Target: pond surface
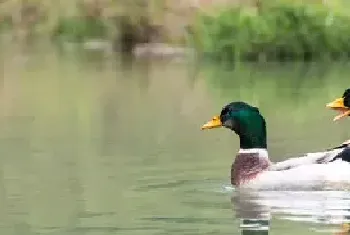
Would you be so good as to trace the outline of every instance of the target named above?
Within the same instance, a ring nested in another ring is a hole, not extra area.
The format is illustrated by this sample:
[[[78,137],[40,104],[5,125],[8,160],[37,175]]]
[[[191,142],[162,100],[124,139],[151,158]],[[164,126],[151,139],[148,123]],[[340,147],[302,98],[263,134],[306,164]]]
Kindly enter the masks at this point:
[[[303,152],[319,151],[336,145],[350,137],[350,120],[343,120],[337,123],[331,122],[335,113],[326,109],[325,104],[340,95],[349,85],[350,70],[348,64],[290,64],[240,65],[233,70],[223,66],[206,64],[197,67],[193,62],[161,61],[148,62],[141,60],[125,65],[111,55],[102,55],[97,51],[61,53],[43,44],[32,48],[2,47],[0,88],[0,234],[13,235],[51,234],[80,235],[105,235],[120,234],[124,235],[199,234],[334,234],[341,224],[350,218],[350,196],[345,192],[269,192],[250,194],[235,191],[229,185],[229,170],[238,147],[238,138],[228,130],[201,131],[200,126],[219,111],[225,103],[235,100],[242,100],[258,106],[267,120],[269,153],[272,161],[279,161]]]

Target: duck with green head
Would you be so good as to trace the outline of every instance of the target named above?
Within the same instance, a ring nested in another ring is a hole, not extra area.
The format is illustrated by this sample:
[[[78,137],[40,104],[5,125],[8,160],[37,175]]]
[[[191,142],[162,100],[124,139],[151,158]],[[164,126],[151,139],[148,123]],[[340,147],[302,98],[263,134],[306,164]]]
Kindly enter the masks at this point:
[[[326,107],[339,112],[340,114],[335,116],[334,121],[336,121],[346,117],[350,116],[350,88],[349,88],[345,90],[341,98],[337,98],[333,101],[327,104]]]
[[[333,121],[337,121],[346,117],[349,117],[350,115],[350,88],[349,88],[345,90],[341,98],[337,98],[333,101],[327,104],[326,107],[338,112],[340,113],[334,117]],[[350,139],[341,144],[344,146],[345,145],[350,146]]]
[[[322,189],[328,187],[335,182],[350,182],[350,151],[345,147],[337,148],[327,151],[313,153],[309,153],[277,163],[272,163],[269,159],[267,148],[267,139],[266,122],[258,108],[241,101],[230,103],[223,107],[220,114],[202,126],[202,130],[212,129],[222,127],[229,129],[238,135],[240,142],[240,149],[231,167],[231,184],[239,188],[249,188],[261,190],[309,190]],[[348,153],[344,156],[344,151]]]

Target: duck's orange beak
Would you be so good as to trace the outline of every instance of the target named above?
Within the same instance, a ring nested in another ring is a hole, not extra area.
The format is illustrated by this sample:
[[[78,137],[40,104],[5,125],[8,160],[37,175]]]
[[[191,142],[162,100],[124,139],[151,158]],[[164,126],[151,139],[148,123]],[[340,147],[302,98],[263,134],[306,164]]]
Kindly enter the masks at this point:
[[[215,116],[212,118],[213,119],[209,121],[200,128],[203,130],[217,128],[222,127],[222,124],[219,116]]]
[[[350,115],[350,108],[344,106],[344,98],[338,98],[333,101],[327,104],[326,107],[336,111],[340,112],[340,114],[334,117],[333,121],[336,121],[342,118],[346,117]]]

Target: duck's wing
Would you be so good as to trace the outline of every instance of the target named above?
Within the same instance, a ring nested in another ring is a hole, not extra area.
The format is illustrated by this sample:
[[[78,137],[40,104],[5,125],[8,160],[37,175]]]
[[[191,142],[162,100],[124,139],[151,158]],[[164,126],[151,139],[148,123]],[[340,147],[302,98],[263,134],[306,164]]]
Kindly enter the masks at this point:
[[[273,171],[277,171],[286,170],[299,166],[303,165],[318,164],[326,164],[336,159],[341,158],[347,157],[350,161],[350,148],[338,148],[329,151],[321,152],[307,153],[303,155],[296,157],[290,158],[287,160],[280,162],[275,163],[270,166],[269,170]]]
[[[336,160],[325,164],[318,164],[300,165],[284,171],[280,170],[274,171],[265,171],[260,174],[253,180],[252,180],[242,187],[247,187],[259,190],[290,191],[288,190],[309,191],[307,190],[315,191],[327,189],[336,190],[350,189],[350,165],[348,162],[340,160]]]

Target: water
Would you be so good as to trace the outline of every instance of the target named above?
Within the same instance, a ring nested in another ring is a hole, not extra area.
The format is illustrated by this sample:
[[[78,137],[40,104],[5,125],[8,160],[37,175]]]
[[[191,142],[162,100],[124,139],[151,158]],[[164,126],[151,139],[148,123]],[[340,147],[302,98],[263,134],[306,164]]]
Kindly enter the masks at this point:
[[[0,93],[0,233],[10,235],[55,234],[78,235],[120,235],[203,234],[334,234],[341,224],[350,218],[350,196],[345,192],[267,192],[256,194],[235,191],[229,184],[229,169],[238,146],[238,138],[227,130],[200,131],[200,126],[214,115],[219,113],[225,103],[235,100],[242,100],[259,106],[267,120],[269,153],[274,162],[304,152],[322,150],[336,145],[349,138],[349,119],[333,124],[332,119],[335,113],[325,109],[326,103],[342,94],[343,90],[349,86],[349,71],[346,64],[332,64],[246,65],[231,71],[224,67],[205,64],[197,69],[193,63],[174,61],[138,61],[131,65],[123,65],[111,55],[102,55],[98,52],[72,53],[60,54],[52,48],[41,45],[31,48],[5,47],[1,55],[2,67]]]

